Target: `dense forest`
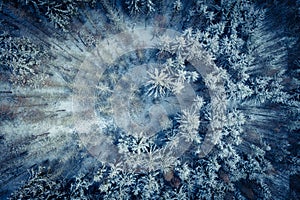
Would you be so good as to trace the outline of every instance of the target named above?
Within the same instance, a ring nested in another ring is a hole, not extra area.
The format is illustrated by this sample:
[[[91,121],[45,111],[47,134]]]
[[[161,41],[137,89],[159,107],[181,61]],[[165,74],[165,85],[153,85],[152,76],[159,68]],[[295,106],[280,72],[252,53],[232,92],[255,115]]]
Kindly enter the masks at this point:
[[[300,1],[256,0],[55,0],[0,0],[0,199],[228,199],[300,199],[300,142],[299,128],[300,112]]]

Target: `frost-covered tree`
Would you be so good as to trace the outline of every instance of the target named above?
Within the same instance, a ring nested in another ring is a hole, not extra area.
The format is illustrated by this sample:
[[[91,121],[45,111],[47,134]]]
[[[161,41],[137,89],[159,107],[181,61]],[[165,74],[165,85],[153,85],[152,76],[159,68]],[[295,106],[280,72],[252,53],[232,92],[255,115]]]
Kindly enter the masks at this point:
[[[143,4],[146,8],[148,14],[153,13],[151,12],[155,12],[155,4],[151,1],[153,0],[144,0]]]
[[[181,0],[177,0],[173,3],[173,7],[175,11],[179,11],[183,9],[182,8],[183,4],[182,4]]]
[[[182,134],[185,139],[190,142],[191,141],[196,141],[194,142],[200,143],[200,138],[198,134],[198,130],[200,123],[200,117],[197,111],[198,110],[183,110],[182,113],[178,119],[179,125],[180,123],[179,128],[180,134]]]
[[[149,77],[150,75],[150,80],[148,81],[146,85],[149,86],[148,93],[148,95],[152,95],[156,98],[160,96],[162,96],[166,94],[167,90],[170,90],[171,88],[171,84],[172,80],[169,76],[164,70],[160,70],[160,72],[156,67],[153,72],[153,73],[148,72]]]
[[[42,66],[44,61],[48,58],[48,54],[47,50],[41,45],[34,44],[29,38],[21,37],[22,38],[9,36],[9,33],[5,32],[0,35],[0,64],[3,69],[6,69],[6,72],[9,72],[9,79],[13,84],[17,85],[37,87],[43,85],[45,80],[47,77]]]
[[[156,11],[155,6],[155,5],[152,0],[127,0],[126,3],[129,6],[127,7],[131,15],[136,15],[144,13],[148,15]]]
[[[140,13],[142,8],[142,1],[140,0],[129,0],[127,1],[126,2],[127,6],[128,4],[128,10],[129,10],[131,15],[134,15]]]

